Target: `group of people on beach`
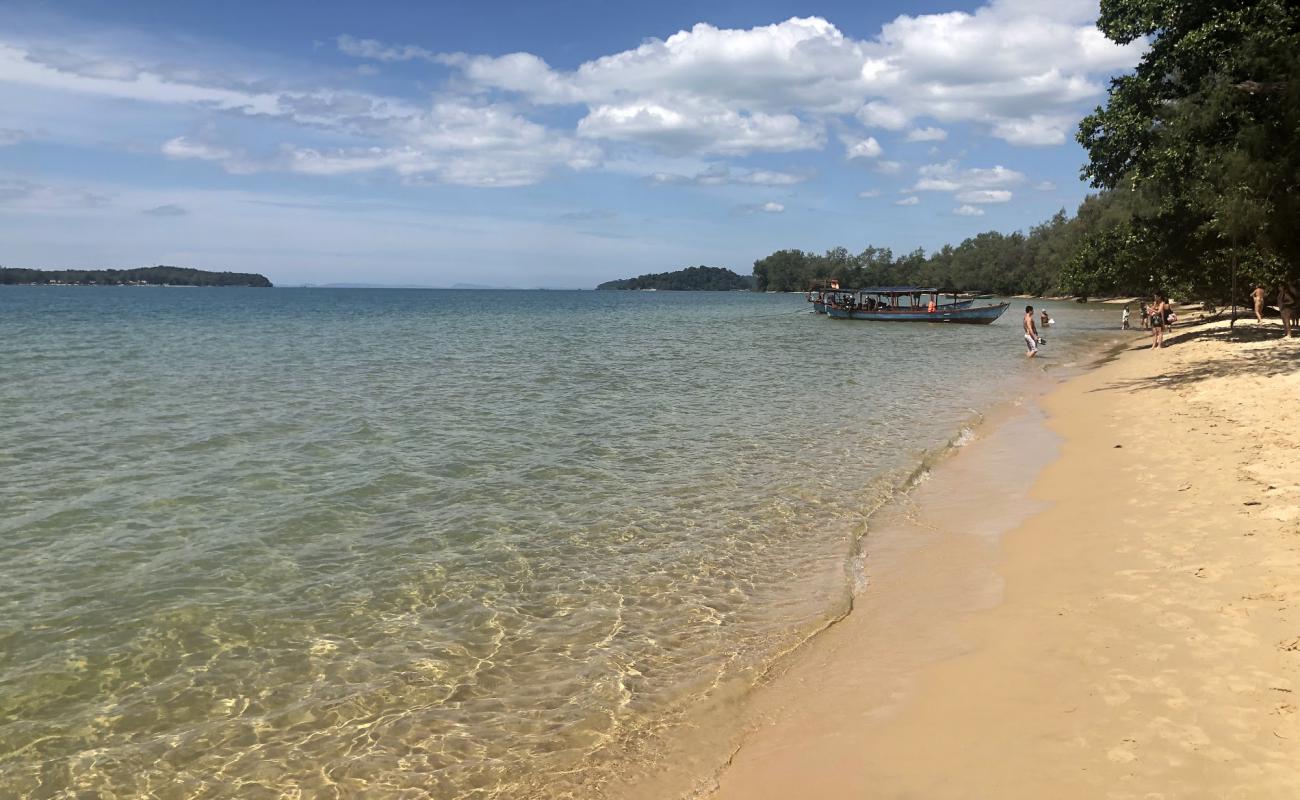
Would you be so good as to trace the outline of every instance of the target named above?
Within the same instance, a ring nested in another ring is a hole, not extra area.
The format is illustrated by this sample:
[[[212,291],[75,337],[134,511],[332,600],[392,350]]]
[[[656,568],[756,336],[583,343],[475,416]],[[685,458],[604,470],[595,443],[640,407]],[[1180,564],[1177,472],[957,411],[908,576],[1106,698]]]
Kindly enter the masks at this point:
[[[1152,349],[1163,347],[1165,329],[1173,326],[1177,322],[1177,317],[1172,308],[1166,295],[1160,293],[1156,293],[1151,303],[1144,301],[1140,304],[1139,315],[1142,330],[1150,330],[1153,342]],[[1121,330],[1130,330],[1130,305],[1125,305],[1122,311],[1121,322]]]

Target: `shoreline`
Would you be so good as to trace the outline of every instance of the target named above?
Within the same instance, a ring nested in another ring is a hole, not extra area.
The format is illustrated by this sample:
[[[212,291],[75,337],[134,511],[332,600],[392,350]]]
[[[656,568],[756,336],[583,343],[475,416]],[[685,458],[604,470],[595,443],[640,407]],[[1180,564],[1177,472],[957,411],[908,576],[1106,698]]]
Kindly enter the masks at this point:
[[[1296,796],[1300,778],[1279,766],[1300,761],[1295,693],[1300,691],[1300,656],[1285,644],[1298,633],[1286,601],[1300,595],[1299,487],[1296,414],[1285,417],[1276,454],[1262,458],[1248,429],[1223,434],[1225,407],[1265,417],[1276,410],[1269,389],[1296,397],[1300,346],[1258,338],[1254,322],[1239,327],[1229,343],[1223,322],[1177,329],[1165,351],[1147,352],[1139,335],[1094,368],[1070,378],[1041,399],[1035,428],[1033,408],[1000,424],[938,467],[914,499],[930,503],[991,471],[993,504],[1035,512],[973,527],[953,508],[918,506],[909,514],[886,511],[867,537],[869,585],[850,615],[790,657],[744,706],[746,737],[722,771],[712,797],[935,797],[1138,796],[1180,788],[1177,797],[1209,793],[1254,779],[1252,796]],[[1049,441],[1059,435],[1062,449],[1028,480],[1022,446]],[[1207,482],[1205,462],[1225,455],[1239,467]],[[1269,500],[1236,500],[1236,494],[1266,486]],[[1260,485],[1240,484],[1238,472],[1253,470]],[[1254,524],[1249,533],[1230,533],[1244,515]],[[1262,360],[1271,371],[1258,375],[1249,365]]]

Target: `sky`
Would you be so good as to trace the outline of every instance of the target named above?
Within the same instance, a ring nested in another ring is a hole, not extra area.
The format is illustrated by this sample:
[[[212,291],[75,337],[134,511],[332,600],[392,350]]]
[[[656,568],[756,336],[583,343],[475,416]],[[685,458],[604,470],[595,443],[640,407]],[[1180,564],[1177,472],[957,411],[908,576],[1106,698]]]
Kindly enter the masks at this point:
[[[1104,101],[1109,79],[1135,67],[1146,43],[1117,46],[1095,29],[1096,3],[1082,0],[991,0],[984,4],[945,2],[538,2],[177,2],[157,0],[0,2],[0,266],[48,268],[169,265],[263,273],[279,285],[351,283],[587,288],[600,281],[703,264],[751,273],[753,262],[778,249],[938,248],[987,230],[1026,230],[1064,208],[1071,214],[1089,190],[1078,178],[1084,154],[1073,138],[1079,118]]]

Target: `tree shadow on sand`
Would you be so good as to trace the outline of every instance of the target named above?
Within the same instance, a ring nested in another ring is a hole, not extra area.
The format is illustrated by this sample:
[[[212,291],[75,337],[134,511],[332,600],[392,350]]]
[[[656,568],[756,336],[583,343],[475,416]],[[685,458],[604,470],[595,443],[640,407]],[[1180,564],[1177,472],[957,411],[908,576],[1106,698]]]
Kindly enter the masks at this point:
[[[1192,385],[1208,379],[1233,376],[1271,377],[1290,374],[1300,368],[1300,348],[1281,344],[1281,329],[1274,325],[1260,326],[1252,320],[1248,322],[1240,319],[1232,329],[1199,323],[1168,333],[1164,339],[1165,347],[1170,348],[1197,341],[1215,341],[1233,345],[1270,341],[1279,342],[1280,346],[1269,349],[1254,349],[1190,367],[1179,372],[1113,382],[1092,391],[1120,391],[1178,387]],[[1149,349],[1149,342],[1125,349],[1132,351]]]

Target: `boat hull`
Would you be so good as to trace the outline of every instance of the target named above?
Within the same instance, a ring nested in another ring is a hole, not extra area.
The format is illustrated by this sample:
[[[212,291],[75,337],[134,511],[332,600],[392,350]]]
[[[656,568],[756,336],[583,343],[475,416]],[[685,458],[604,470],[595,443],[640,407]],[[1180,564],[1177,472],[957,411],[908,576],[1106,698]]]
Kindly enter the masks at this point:
[[[854,310],[832,307],[827,307],[827,312],[832,318],[888,322],[917,322],[975,324],[989,324],[995,321],[1010,307],[1008,303],[976,307],[942,307],[933,312],[907,310],[888,310],[876,311]]]

